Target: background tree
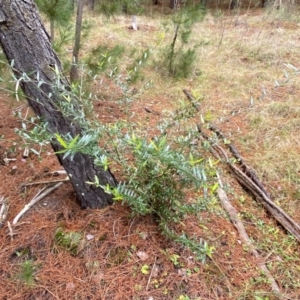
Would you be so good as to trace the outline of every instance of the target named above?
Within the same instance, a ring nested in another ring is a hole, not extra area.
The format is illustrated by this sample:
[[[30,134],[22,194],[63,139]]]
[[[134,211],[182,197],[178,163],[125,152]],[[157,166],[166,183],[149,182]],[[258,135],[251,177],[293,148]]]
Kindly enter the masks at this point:
[[[163,53],[163,59],[162,64],[167,68],[169,75],[179,78],[185,78],[192,74],[191,73],[193,69],[193,65],[196,59],[196,46],[190,47],[189,44],[193,26],[198,22],[202,21],[206,15],[206,11],[202,4],[189,4],[187,1],[184,6],[180,9],[176,10],[172,17],[172,23],[174,30],[174,32],[171,44],[167,47]]]
[[[33,0],[22,1],[14,0],[0,0],[0,44],[22,89],[26,96],[29,104],[36,114],[47,123],[49,132],[53,135],[51,142],[52,146],[68,175],[82,207],[100,208],[112,203],[112,196],[107,194],[100,186],[91,185],[86,182],[92,182],[97,178],[101,185],[115,186],[116,180],[107,167],[106,171],[88,155],[78,151],[72,156],[65,156],[62,152],[66,150],[67,143],[73,143],[77,140],[86,146],[99,147],[95,141],[93,146],[86,135],[92,129],[82,126],[85,122],[85,116],[81,105],[70,91],[69,83],[66,78],[62,76],[61,64],[51,45],[50,39],[45,29]],[[63,144],[61,136],[65,140]]]
[[[94,10],[95,6],[96,0],[87,0],[87,5],[89,5],[89,8],[92,10]]]
[[[60,26],[66,26],[69,22],[73,13],[74,7],[74,0],[35,0],[36,3],[41,13],[43,13],[49,19],[50,23],[50,33],[52,44],[54,41],[55,23]]]
[[[143,4],[147,2],[147,0],[113,0],[109,1],[103,0],[97,0],[97,11],[102,14],[107,15],[105,16],[111,17],[111,16],[123,13],[134,15],[136,15],[143,11]]]
[[[79,54],[81,37],[82,21],[83,12],[84,0],[78,0],[77,14],[76,21],[75,36],[73,50],[72,64],[70,72],[70,78],[71,82],[78,80],[78,70]]]
[[[179,0],[170,0],[170,8],[173,9],[177,8],[178,4],[179,4]]]

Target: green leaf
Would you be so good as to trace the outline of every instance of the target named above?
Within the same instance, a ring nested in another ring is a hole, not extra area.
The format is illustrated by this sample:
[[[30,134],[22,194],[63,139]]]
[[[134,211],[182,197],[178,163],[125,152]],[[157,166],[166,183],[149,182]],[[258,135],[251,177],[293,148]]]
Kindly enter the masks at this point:
[[[76,137],[72,139],[73,140],[69,143],[68,148],[71,149],[76,143],[79,137],[79,135],[76,135]]]
[[[217,189],[219,186],[219,185],[220,184],[216,183],[212,186],[211,187],[211,192],[214,193]]]
[[[55,136],[60,145],[64,147],[65,149],[68,148],[67,144],[59,134],[55,134]]]
[[[149,274],[149,266],[147,265],[143,265],[141,269],[142,274],[146,274],[145,275]]]

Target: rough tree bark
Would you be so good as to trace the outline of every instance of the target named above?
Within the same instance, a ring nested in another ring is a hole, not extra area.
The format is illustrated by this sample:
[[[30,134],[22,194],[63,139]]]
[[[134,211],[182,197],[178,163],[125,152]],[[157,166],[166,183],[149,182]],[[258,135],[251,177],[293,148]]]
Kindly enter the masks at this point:
[[[61,64],[51,45],[49,37],[42,23],[35,4],[33,0],[0,0],[0,44],[8,60],[13,66],[13,72],[17,78],[21,78],[22,74],[26,73],[32,80],[20,80],[20,84],[27,98],[29,104],[37,115],[41,117],[44,121],[48,122],[49,131],[63,136],[69,133],[73,138],[77,135],[82,136],[82,130],[72,115],[66,116],[59,108],[61,104],[62,98],[54,87],[56,81],[67,90],[69,86],[67,79],[62,76],[58,78],[57,73],[53,71],[55,67],[62,72]],[[100,167],[95,165],[93,159],[88,155],[81,153],[77,153],[72,160],[68,157],[63,160],[63,154],[57,154],[58,158],[69,176],[80,204],[84,208],[102,208],[112,203],[112,197],[104,192],[101,188],[85,183],[95,181],[95,175],[98,176],[100,183],[103,185],[109,184],[113,186],[116,184],[115,178],[109,171],[105,171]],[[52,146],[55,152],[62,150],[58,142],[53,139]],[[69,104],[80,110],[80,106],[74,97]],[[37,81],[41,82],[42,79],[44,83],[37,87]]]

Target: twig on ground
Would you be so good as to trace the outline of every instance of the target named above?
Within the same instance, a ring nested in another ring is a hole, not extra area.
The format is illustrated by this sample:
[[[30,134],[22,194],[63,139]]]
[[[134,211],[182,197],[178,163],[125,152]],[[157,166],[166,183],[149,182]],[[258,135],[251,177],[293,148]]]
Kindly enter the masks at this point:
[[[56,176],[61,175],[67,174],[66,170],[59,170],[51,172],[48,174]]]
[[[13,231],[12,227],[10,222],[8,220],[7,224],[9,232],[9,236],[10,236],[12,240],[13,238],[13,237],[15,234]]]
[[[195,108],[198,112],[200,112],[200,108],[198,103],[197,102],[191,94],[187,89],[183,89],[184,94],[185,94],[192,105],[194,109]]]
[[[151,279],[153,275],[154,270],[156,266],[156,258],[155,261],[152,267],[148,280],[146,288],[146,291],[148,291],[148,288],[151,281]]]
[[[14,112],[22,110],[24,108],[28,107],[29,106],[27,102],[26,104],[23,104],[17,107],[15,107],[12,111]]]
[[[258,252],[252,243],[250,239],[242,222],[238,216],[238,214],[235,208],[233,207],[228,199],[226,192],[224,191],[222,182],[218,173],[217,174],[219,183],[219,187],[217,191],[220,201],[224,209],[225,209],[229,216],[231,221],[236,228],[239,234],[241,239],[246,246],[247,246],[250,251],[258,260],[258,264],[260,268],[264,273],[271,284],[272,290],[280,294],[280,289],[278,285],[266,266],[264,262],[262,260]]]
[[[271,200],[253,181],[234,165],[230,164],[231,171],[234,173],[239,183],[252,193],[256,197],[269,213],[273,216],[276,221],[280,224],[289,232],[300,242],[300,226],[282,209]]]
[[[8,213],[9,206],[7,202],[9,201],[3,197],[1,197],[0,200],[0,229],[2,228],[4,224],[7,217]]]
[[[46,181],[40,181],[28,183],[23,183],[21,186],[21,188],[28,186],[38,185],[43,184],[50,184],[54,183],[63,182],[69,181],[69,178],[64,178],[66,179],[61,179]]]
[[[15,225],[21,217],[23,215],[34,205],[40,200],[59,187],[64,183],[62,182],[60,182],[55,185],[49,188],[45,191],[44,190],[48,187],[46,187],[39,191],[35,197],[27,204],[26,204],[22,210],[14,219],[12,225]],[[40,193],[43,191],[44,191],[42,194]]]
[[[144,107],[144,108],[147,113],[151,113],[155,115],[161,115],[159,113],[153,110],[146,107]]]
[[[273,202],[269,194],[266,190],[256,174],[245,162],[237,150],[232,143],[228,143],[230,144],[226,144],[232,154],[237,160],[241,169],[239,168],[230,161],[227,155],[225,150],[219,145],[211,145],[210,150],[213,155],[220,160],[220,154],[225,158],[225,162],[229,167],[230,171],[234,174],[239,183],[247,190],[253,194],[254,196],[264,207],[283,228],[290,233],[300,242],[300,225],[295,222],[287,213]],[[210,124],[209,129],[213,131],[220,137],[224,140],[226,140],[225,135],[218,129],[214,125]],[[197,123],[197,128],[200,135],[203,139],[209,142],[210,140],[203,130],[201,126]],[[184,91],[187,96],[188,94],[188,99],[191,100],[192,96],[188,92]]]
[[[42,288],[43,288],[56,299],[61,299],[57,296],[46,287],[41,285],[38,285]]]
[[[247,165],[237,149],[236,148],[232,143],[228,143],[226,144],[232,154],[237,160],[240,166],[242,167],[243,171],[247,176],[252,178],[252,179],[267,196],[268,197],[270,198],[270,195],[266,190],[260,181],[258,177],[252,169]],[[223,133],[215,126],[211,124],[209,125],[209,129],[213,131],[220,137],[224,140],[226,140],[227,139]]]
[[[253,170],[248,166],[247,166],[237,150],[231,142],[230,144],[226,144],[229,148],[231,152],[234,156],[238,160],[242,170],[237,167],[237,166],[230,162],[225,151],[221,146],[217,145],[211,146],[223,155],[228,166],[230,170],[234,175],[238,181],[247,191],[251,192],[254,196],[264,207],[283,228],[290,233],[300,242],[300,226],[282,209],[272,201],[270,196],[259,179]],[[213,125],[210,125],[210,129],[217,133],[221,138],[226,139],[223,133]],[[198,130],[201,135],[207,139],[207,136],[202,134],[203,132],[200,126],[198,126]]]

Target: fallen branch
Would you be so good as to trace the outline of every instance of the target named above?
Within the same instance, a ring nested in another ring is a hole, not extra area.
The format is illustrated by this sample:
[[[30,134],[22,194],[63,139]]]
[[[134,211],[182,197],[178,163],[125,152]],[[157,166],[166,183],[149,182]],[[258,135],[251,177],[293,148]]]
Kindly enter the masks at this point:
[[[226,164],[228,165],[230,170],[234,175],[240,184],[256,198],[270,214],[284,229],[290,233],[300,242],[300,226],[281,208],[273,202],[255,173],[241,160],[243,164],[242,171],[228,159],[226,152],[221,146],[217,145],[210,145],[213,149],[212,154],[216,155],[216,152],[221,154],[225,159]],[[207,136],[203,132],[200,126],[198,126],[198,130],[202,137],[209,140]],[[219,159],[221,155],[215,156]],[[232,146],[234,145],[228,144]]]
[[[48,174],[55,176],[62,175],[66,174],[66,170],[58,170],[56,171],[51,172]]]
[[[258,177],[254,171],[247,165],[237,149],[236,148],[232,143],[228,143],[226,144],[232,154],[237,160],[239,164],[242,168],[244,173],[253,180],[266,195],[270,198],[270,196],[260,181]],[[209,129],[213,131],[220,137],[224,140],[226,140],[227,139],[225,135],[215,126],[211,124],[209,125]]]
[[[21,217],[34,205],[40,200],[59,187],[64,183],[62,182],[60,182],[55,185],[47,189],[48,188],[46,187],[39,191],[35,197],[27,204],[26,204],[22,210],[14,219],[12,223],[12,225],[16,225],[16,224]],[[43,190],[45,190],[46,188],[46,191]]]
[[[242,186],[251,192],[274,218],[281,225],[289,232],[300,242],[300,226],[282,209],[271,200],[255,183],[240,170],[234,165],[230,164],[231,171],[234,173],[237,179]]]
[[[217,191],[221,204],[228,214],[231,221],[236,228],[243,243],[247,246],[249,250],[258,260],[258,265],[265,275],[270,283],[273,291],[274,291],[280,294],[280,289],[278,285],[266,266],[255,247],[252,243],[241,220],[239,219],[238,214],[235,208],[231,204],[229,200],[225,191],[224,191],[222,182],[218,173],[217,174],[219,183],[219,187]]]
[[[15,234],[13,231],[12,227],[10,222],[8,220],[7,224],[9,232],[8,234],[11,238],[13,241],[13,237]]]
[[[48,185],[53,183],[64,182],[69,181],[69,178],[64,178],[66,179],[60,179],[48,181],[40,181],[28,183],[23,183],[21,186],[21,188],[28,186],[38,185],[43,184],[48,184]]]
[[[284,229],[290,233],[300,242],[300,227],[286,212],[273,202],[270,195],[266,190],[256,174],[245,162],[237,150],[232,143],[226,143],[226,145],[229,149],[234,158],[238,161],[238,166],[232,163],[229,159],[227,155],[225,150],[219,145],[211,144],[211,151],[219,160],[221,155],[223,156],[227,165],[228,165],[230,170],[234,175],[240,184],[254,196],[264,207],[271,215]],[[223,142],[227,140],[226,136],[214,125],[210,124],[209,129],[217,134],[218,137],[222,138]],[[187,90],[182,90],[186,95],[188,99],[192,103],[193,107],[199,111],[199,107],[195,106],[195,101],[193,97]],[[198,131],[201,137],[205,140],[209,142],[210,140],[208,136],[205,133],[200,125],[197,125]]]
[[[3,197],[1,198],[0,199],[0,229],[2,228],[4,224],[8,214],[9,205],[8,204],[8,200]]]
[[[149,276],[146,288],[146,291],[148,291],[148,288],[152,278],[154,270],[156,267],[156,258],[155,261],[152,267],[151,272]]]
[[[159,113],[153,110],[146,107],[144,107],[144,108],[147,113],[151,113],[155,115],[161,115]]]
[[[185,94],[192,105],[197,111],[200,111],[199,104],[197,102],[188,90],[184,89],[183,90],[184,94]]]

